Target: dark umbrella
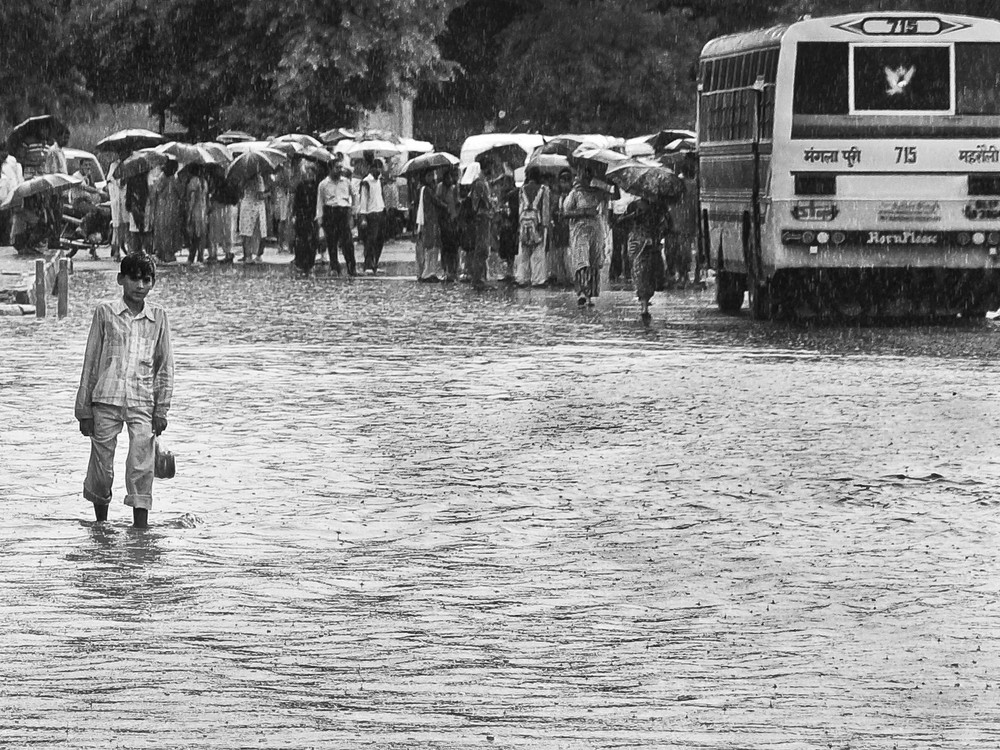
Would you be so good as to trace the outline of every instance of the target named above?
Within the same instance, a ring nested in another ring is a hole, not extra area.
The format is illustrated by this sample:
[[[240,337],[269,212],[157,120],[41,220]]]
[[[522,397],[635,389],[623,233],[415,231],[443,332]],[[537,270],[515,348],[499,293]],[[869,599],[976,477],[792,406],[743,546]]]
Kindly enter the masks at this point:
[[[506,164],[514,168],[523,166],[526,158],[528,154],[527,150],[518,144],[509,143],[491,147],[482,152],[475,157],[475,160],[481,164],[490,160]]]
[[[431,169],[446,168],[451,168],[459,164],[459,159],[450,153],[444,152],[432,152],[418,156],[405,162],[400,170],[400,175],[409,174],[413,174]]]
[[[247,151],[236,158],[229,166],[226,173],[227,181],[238,183],[243,183],[258,176],[272,174],[285,163],[287,157],[279,152],[268,149],[260,149]]]
[[[157,166],[161,166],[172,158],[168,155],[152,149],[141,149],[120,163],[115,173],[115,179],[122,182],[140,174],[147,173]]]
[[[680,198],[685,188],[684,182],[669,168],[662,165],[629,159],[619,165],[608,168],[605,179],[626,192],[656,200]]]
[[[139,149],[156,146],[165,142],[166,138],[161,134],[145,129],[125,129],[112,134],[99,141],[95,146],[98,150],[130,153]]]
[[[47,174],[37,176],[27,180],[19,185],[5,204],[1,208],[17,208],[23,205],[24,199],[34,195],[45,195],[64,191],[83,183],[83,179],[64,174]]]
[[[45,130],[49,130],[49,135],[62,145],[68,141],[70,133],[69,128],[59,119],[51,115],[41,115],[26,119],[13,128],[8,135],[7,140],[8,150],[12,153],[18,153],[24,144],[33,140],[41,140],[40,134]]]

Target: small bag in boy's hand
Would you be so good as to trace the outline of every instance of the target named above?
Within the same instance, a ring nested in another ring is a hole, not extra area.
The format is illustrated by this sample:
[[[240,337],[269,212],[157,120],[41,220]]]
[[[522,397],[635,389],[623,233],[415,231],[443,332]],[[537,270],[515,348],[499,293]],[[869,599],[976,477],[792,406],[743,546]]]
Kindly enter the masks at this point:
[[[155,459],[154,476],[159,479],[168,479],[175,477],[175,459],[173,453],[167,450],[161,448],[159,439],[155,439]]]

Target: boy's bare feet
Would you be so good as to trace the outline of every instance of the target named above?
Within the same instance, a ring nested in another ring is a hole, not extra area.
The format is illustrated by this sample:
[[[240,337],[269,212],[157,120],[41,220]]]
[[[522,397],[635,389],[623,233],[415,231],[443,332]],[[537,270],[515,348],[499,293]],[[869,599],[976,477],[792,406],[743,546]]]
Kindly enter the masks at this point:
[[[133,508],[133,528],[148,528],[148,510],[141,508]]]
[[[108,517],[109,504],[102,504],[94,503],[94,508],[96,521],[99,522],[106,521]]]

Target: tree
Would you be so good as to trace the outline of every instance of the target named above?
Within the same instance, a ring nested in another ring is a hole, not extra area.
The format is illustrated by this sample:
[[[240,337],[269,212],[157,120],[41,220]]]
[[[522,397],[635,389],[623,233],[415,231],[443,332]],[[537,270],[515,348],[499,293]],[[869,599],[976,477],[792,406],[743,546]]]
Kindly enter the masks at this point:
[[[101,51],[90,56],[93,86],[105,97],[121,101],[140,96],[153,103],[154,111],[168,111],[199,135],[233,126],[262,131],[297,129],[313,130],[351,122],[360,110],[379,106],[393,93],[411,94],[424,78],[446,75],[450,67],[441,60],[435,40],[457,0],[367,0],[363,4],[344,0],[289,0],[279,5],[269,0],[77,0],[81,5],[75,37],[78,48],[98,39]]]
[[[696,62],[702,40],[708,35],[703,25],[683,11],[671,10],[662,13],[645,9],[630,0],[546,0],[538,12],[521,17],[503,32],[503,50],[497,70],[500,106],[517,121],[528,120],[531,128],[543,132],[597,132],[627,135],[673,126],[691,125],[694,119]]]
[[[69,55],[61,34],[61,17],[66,7],[58,0],[3,0],[0,4],[0,125],[13,125],[29,116],[44,113],[63,115],[70,109],[89,104],[89,95],[83,78]]]

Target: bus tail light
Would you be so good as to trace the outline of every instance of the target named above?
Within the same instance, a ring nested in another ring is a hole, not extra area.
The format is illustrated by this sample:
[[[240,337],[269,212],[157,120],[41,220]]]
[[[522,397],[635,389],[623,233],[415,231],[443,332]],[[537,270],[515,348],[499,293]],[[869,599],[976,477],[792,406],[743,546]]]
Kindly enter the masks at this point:
[[[846,236],[844,232],[839,231],[832,233],[832,240],[835,245],[839,245],[843,244],[846,240]]]
[[[971,235],[967,232],[960,232],[957,237],[957,241],[960,246],[965,246],[969,245],[972,239]]]
[[[816,238],[814,233],[811,231],[806,231],[802,233],[801,240],[804,245],[810,245],[814,244]]]
[[[983,174],[974,174],[968,176],[968,194],[971,196],[988,195],[1000,195],[1000,175],[987,173]]]
[[[1000,245],[1000,232],[992,231],[987,236],[987,243],[992,246]]]

